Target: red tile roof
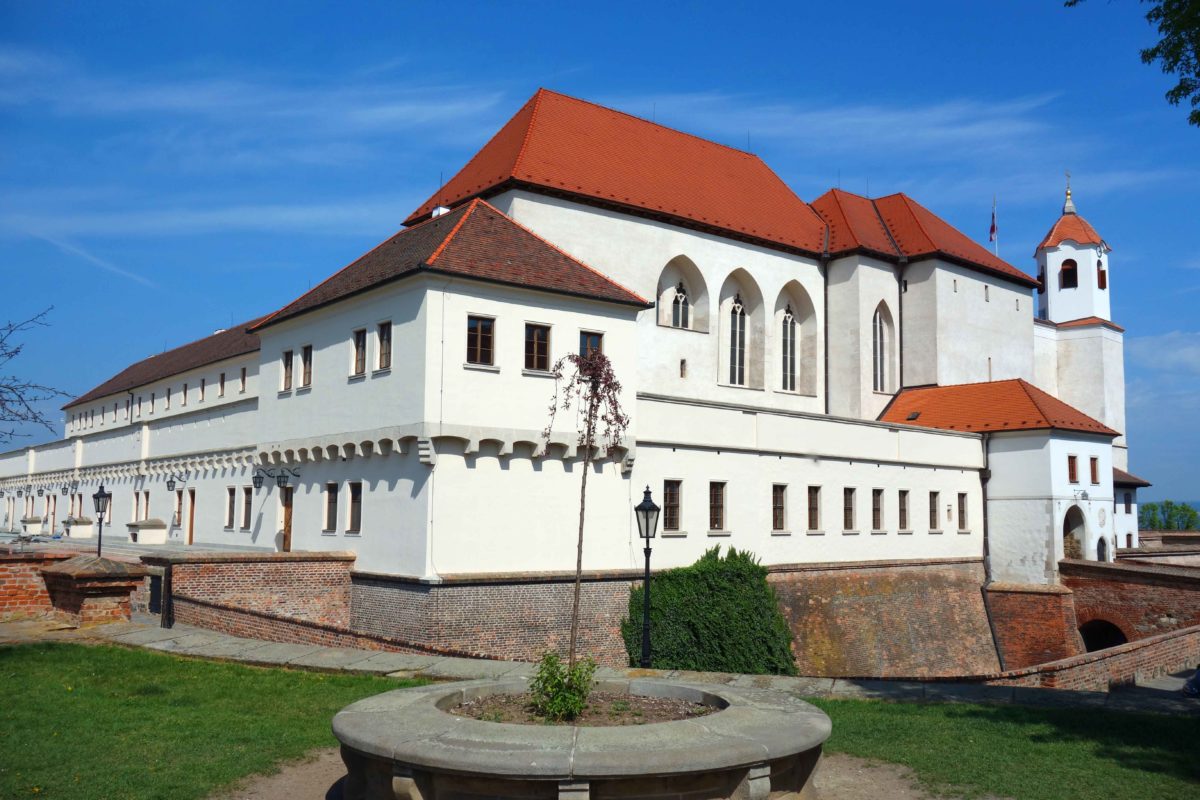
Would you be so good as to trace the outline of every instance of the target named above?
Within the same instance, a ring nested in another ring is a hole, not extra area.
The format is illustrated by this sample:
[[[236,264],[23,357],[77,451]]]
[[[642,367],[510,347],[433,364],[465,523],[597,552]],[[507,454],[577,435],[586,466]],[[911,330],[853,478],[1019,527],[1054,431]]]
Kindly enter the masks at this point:
[[[1115,467],[1113,469],[1113,486],[1147,487],[1151,486],[1151,483],[1139,477]]]
[[[131,365],[113,377],[62,407],[68,409],[113,394],[120,393],[153,383],[180,373],[259,350],[259,337],[247,330],[266,317],[237,325],[209,336],[148,358]]]
[[[1106,250],[1111,250],[1091,225],[1079,215],[1074,213],[1064,213],[1052,227],[1038,246],[1036,250],[1057,246],[1063,242],[1069,240],[1079,244],[1088,244],[1101,245]]]
[[[485,196],[507,186],[526,186],[691,226],[815,254],[823,251],[825,230],[822,220],[757,156],[659,125],[630,115],[541,88],[465,166],[406,220],[407,225],[426,219],[437,206],[453,207],[474,196]]]
[[[491,282],[644,307],[651,305],[645,299],[567,254],[509,218],[485,201],[476,199],[449,212],[401,231],[253,327],[256,330],[421,271],[456,275]]]
[[[1119,433],[1062,401],[1021,379],[980,383],[902,389],[879,417],[881,421],[942,429],[972,432],[988,432],[1050,429],[1075,431],[1113,436]]]
[[[1084,327],[1092,325],[1100,325],[1109,328],[1118,332],[1124,332],[1125,329],[1113,322],[1094,316],[1058,323],[1051,323],[1060,328],[1067,328]]]
[[[831,189],[812,202],[812,206],[829,226],[828,251],[833,254],[856,250],[867,250],[894,259],[902,254],[891,237],[873,201],[863,196],[837,189]]]

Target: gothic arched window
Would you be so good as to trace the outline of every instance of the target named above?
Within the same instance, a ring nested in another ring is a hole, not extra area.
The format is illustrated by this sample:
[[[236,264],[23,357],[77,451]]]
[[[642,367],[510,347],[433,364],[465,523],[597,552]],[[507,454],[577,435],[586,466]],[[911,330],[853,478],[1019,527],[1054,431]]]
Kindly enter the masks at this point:
[[[873,363],[873,387],[875,391],[882,392],[887,391],[889,378],[888,357],[890,345],[888,320],[885,319],[882,308],[878,308],[875,312],[872,325]]]
[[[782,359],[782,390],[787,391],[796,391],[796,332],[797,326],[790,302],[786,307],[782,319],[781,341]]]
[[[685,329],[690,327],[689,310],[689,301],[686,288],[681,280],[675,290],[675,294],[672,304],[672,327]]]
[[[733,385],[741,386],[745,385],[746,329],[746,312],[739,292],[734,298],[730,311],[730,338],[729,342],[730,352],[729,364],[730,374],[729,382]]]

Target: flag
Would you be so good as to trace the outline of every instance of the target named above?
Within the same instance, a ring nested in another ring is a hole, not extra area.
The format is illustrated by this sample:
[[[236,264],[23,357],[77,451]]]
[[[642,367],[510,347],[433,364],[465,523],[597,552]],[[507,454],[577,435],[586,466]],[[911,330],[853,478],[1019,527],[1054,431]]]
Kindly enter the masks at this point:
[[[996,201],[994,197],[989,238],[989,242],[995,242],[997,238]]]

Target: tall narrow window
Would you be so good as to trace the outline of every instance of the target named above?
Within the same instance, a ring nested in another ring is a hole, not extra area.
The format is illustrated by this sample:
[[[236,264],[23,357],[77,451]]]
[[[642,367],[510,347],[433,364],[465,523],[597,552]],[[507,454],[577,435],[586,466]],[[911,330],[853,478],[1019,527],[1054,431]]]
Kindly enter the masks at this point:
[[[929,494],[929,531],[938,531],[941,529],[939,513],[939,493],[932,491]]]
[[[690,314],[689,301],[686,288],[681,281],[677,286],[675,292],[675,296],[672,303],[672,327],[685,329],[690,327]]]
[[[289,350],[283,353],[282,358],[282,390],[286,391],[292,389],[293,383],[293,364],[294,358],[293,351]]]
[[[881,309],[876,309],[872,324],[873,365],[873,387],[875,391],[882,392],[887,391],[888,381],[888,329]]]
[[[200,379],[199,394],[199,401],[203,402],[205,398],[206,385],[206,381],[205,377]]]
[[[165,394],[165,409],[170,410],[171,398],[172,393],[170,387],[167,387]],[[114,418],[115,420],[115,413]]]
[[[782,390],[787,391],[796,391],[796,321],[789,302],[782,317],[781,341],[782,359]]]
[[[377,330],[378,348],[378,369],[382,370],[386,369],[390,369],[392,361],[392,322],[379,323]]]
[[[681,492],[681,480],[665,480],[664,485],[664,505],[663,509],[664,531],[680,531]]]
[[[232,529],[235,523],[236,487],[227,487],[227,504],[226,511],[225,528]]]
[[[525,369],[536,371],[549,371],[549,348],[550,326],[527,323],[525,327]]]
[[[593,332],[581,331],[580,336],[580,343],[579,354],[584,357],[588,356],[594,352],[602,352],[603,348],[603,334],[598,332]]]
[[[1107,289],[1107,273],[1103,266],[1103,262],[1099,261],[1097,263],[1097,284],[1099,289],[1103,290]]]
[[[958,524],[958,531],[966,531],[968,528],[967,503],[967,493],[959,493],[957,498]]]
[[[240,374],[239,393],[245,393],[247,386],[247,367],[241,367]]]
[[[1068,477],[1070,483],[1078,483],[1078,460],[1076,455],[1068,455]]]
[[[910,530],[909,521],[909,490],[898,490],[898,502],[899,530],[904,531]]]
[[[179,489],[175,491],[174,514],[173,524],[177,527],[181,525],[181,518],[183,502],[183,489]]]
[[[348,533],[358,533],[361,529],[362,487],[362,482],[349,482],[349,517],[346,529]]]
[[[251,526],[252,510],[253,491],[252,487],[243,487],[242,513],[241,530],[249,530]]]
[[[150,497],[150,493],[148,490],[143,492],[143,513],[141,519],[148,519],[150,515],[149,503]]]
[[[1124,492],[1123,496],[1124,506],[1124,510],[1127,515],[1132,513],[1132,492]]]
[[[367,340],[365,328],[353,331],[353,375],[361,375],[365,374],[366,368],[366,362]]]
[[[1100,483],[1099,474],[1099,458],[1095,456],[1091,457],[1089,462],[1090,468],[1090,480],[1091,484],[1096,485]]]
[[[786,485],[774,484],[772,487],[772,531],[782,531],[786,530]]]
[[[136,414],[138,417],[142,417],[142,397],[138,395],[136,406]],[[93,412],[89,412],[89,427],[91,427],[92,413]]]
[[[180,401],[180,405],[186,408],[188,399],[188,384],[184,383],[182,386]]]
[[[820,530],[820,496],[821,490],[819,486],[808,486],[808,522],[807,527],[808,531],[816,531]]]
[[[741,386],[745,385],[746,327],[746,312],[739,293],[735,297],[730,309],[729,369],[729,381],[731,385]]]
[[[301,351],[301,387],[311,387],[312,383],[313,353],[313,349],[311,345],[304,345]]]
[[[152,392],[150,398],[149,411],[150,415],[154,413],[156,402],[156,392]],[[102,416],[102,423],[103,421],[103,414]]]
[[[1078,284],[1078,270],[1077,263],[1072,259],[1067,259],[1062,262],[1059,275],[1060,279],[1060,288],[1066,289],[1069,288],[1077,288]]]
[[[471,364],[492,365],[494,360],[493,349],[493,338],[494,320],[490,318],[474,316],[468,316],[467,345],[467,362]]]
[[[222,398],[225,394],[226,373],[222,372],[219,375],[219,381],[218,396]]]
[[[325,490],[326,505],[325,510],[325,524],[324,531],[329,532],[336,531],[337,527],[338,501],[338,483],[326,483]]]
[[[872,489],[872,531],[879,531],[884,530],[884,513],[883,502],[884,489]]]
[[[854,488],[844,488],[843,497],[843,528],[847,531],[853,531],[855,528],[855,496],[856,492]]]
[[[722,482],[710,482],[710,512],[709,529],[713,531],[723,531],[725,524],[725,494],[726,484]]]

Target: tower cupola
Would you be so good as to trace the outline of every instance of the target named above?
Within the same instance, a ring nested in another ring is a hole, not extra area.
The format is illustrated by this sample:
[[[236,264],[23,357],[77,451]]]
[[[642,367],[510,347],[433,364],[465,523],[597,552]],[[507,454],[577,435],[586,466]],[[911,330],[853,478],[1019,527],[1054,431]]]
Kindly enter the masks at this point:
[[[1093,318],[1112,320],[1109,290],[1108,255],[1111,249],[1090,224],[1078,214],[1071,192],[1069,174],[1062,214],[1050,229],[1035,251],[1042,286],[1039,290],[1039,317],[1057,323],[1061,323]]]

